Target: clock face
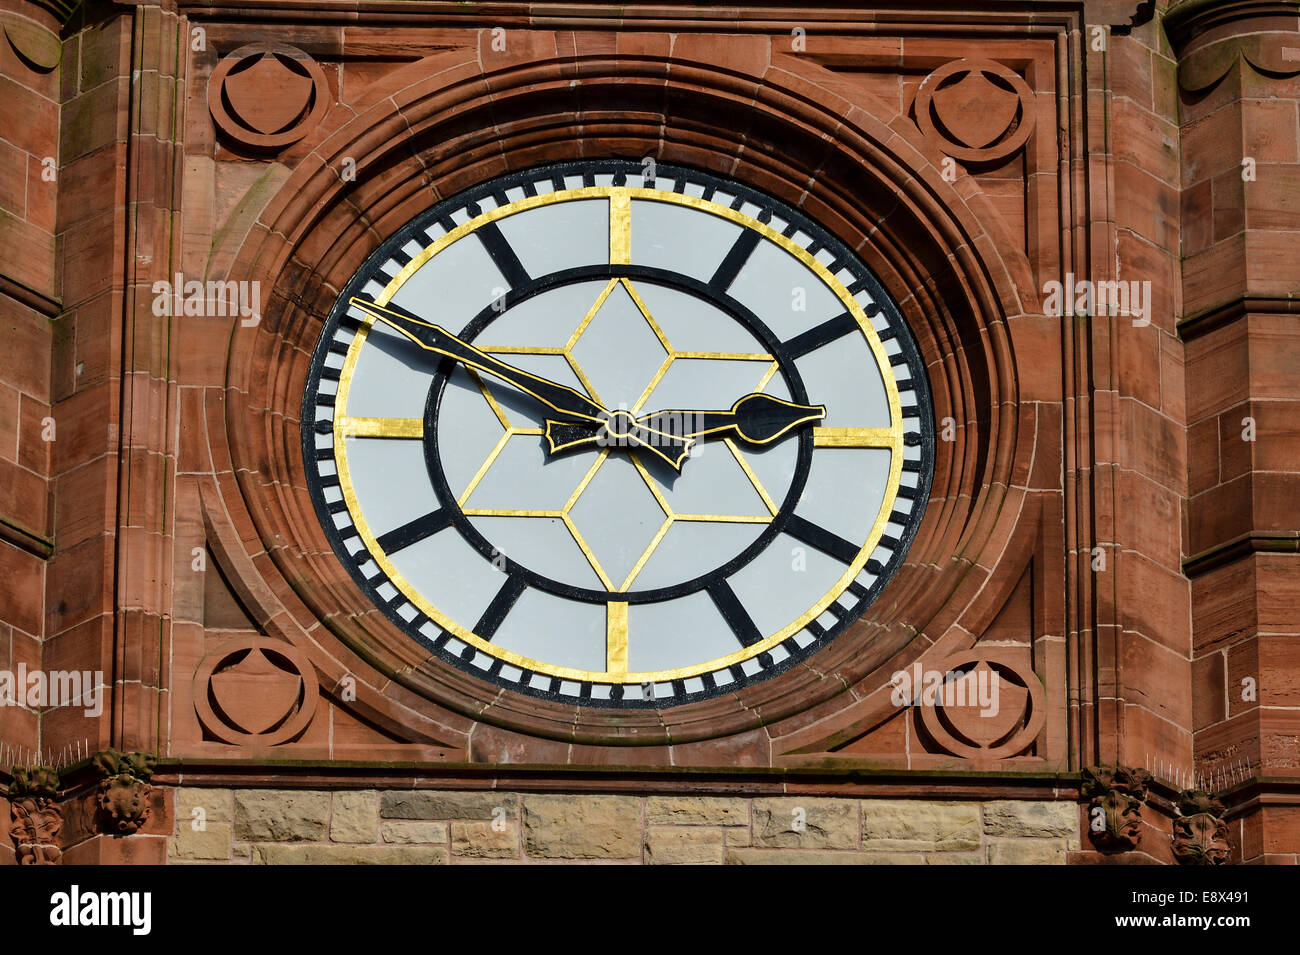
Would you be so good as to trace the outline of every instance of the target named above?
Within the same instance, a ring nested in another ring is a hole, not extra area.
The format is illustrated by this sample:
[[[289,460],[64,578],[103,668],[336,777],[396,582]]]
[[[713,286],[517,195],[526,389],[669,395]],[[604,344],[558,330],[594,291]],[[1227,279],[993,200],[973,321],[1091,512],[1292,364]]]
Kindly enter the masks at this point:
[[[743,185],[684,168],[610,160],[547,166],[493,180],[433,207],[383,244],[342,291],[316,347],[302,412],[303,445],[314,505],[338,555],[367,596],[409,635],[463,670],[521,692],[591,707],[665,707],[728,692],[790,668],[861,616],[901,562],[927,500],[933,445],[928,391],[915,343],[883,288],[846,246],[795,210]]]

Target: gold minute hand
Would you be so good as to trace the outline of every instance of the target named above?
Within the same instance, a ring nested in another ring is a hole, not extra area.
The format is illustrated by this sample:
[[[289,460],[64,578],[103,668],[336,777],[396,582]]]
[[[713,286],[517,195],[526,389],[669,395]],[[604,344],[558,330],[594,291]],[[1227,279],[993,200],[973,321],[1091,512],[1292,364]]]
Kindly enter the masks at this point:
[[[600,404],[575,389],[538,376],[501,361],[451,334],[439,326],[425,321],[392,303],[382,306],[365,299],[353,297],[349,303],[393,328],[422,348],[453,359],[505,381],[565,417],[599,424],[609,415]]]
[[[393,328],[422,348],[453,359],[505,381],[558,413],[563,420],[547,420],[545,435],[551,454],[582,444],[595,443],[606,446],[644,447],[678,469],[689,451],[692,441],[671,435],[654,433],[646,428],[626,429],[631,417],[624,412],[611,413],[581,392],[510,365],[478,349],[441,328],[391,303],[382,306],[370,300],[352,297],[350,304]],[[571,441],[569,431],[574,428],[580,429],[583,440]]]

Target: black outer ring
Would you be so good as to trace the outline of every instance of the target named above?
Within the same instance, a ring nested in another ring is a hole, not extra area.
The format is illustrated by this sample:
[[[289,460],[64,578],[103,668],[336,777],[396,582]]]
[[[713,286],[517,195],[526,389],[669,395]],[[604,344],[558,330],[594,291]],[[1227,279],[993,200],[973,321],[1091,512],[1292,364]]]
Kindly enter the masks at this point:
[[[712,296],[706,283],[665,270],[644,267],[600,265],[559,271],[542,277],[504,297],[503,307],[486,306],[457,336],[470,343],[496,319],[508,313],[510,308],[546,291],[585,281],[625,277],[649,284],[664,285],[703,298],[727,311],[731,317],[746,327],[777,361],[795,402],[807,405],[809,397],[792,359],[780,340],[757,316],[729,296]],[[791,487],[772,521],[743,551],[717,568],[688,581],[659,589],[610,593],[577,587],[548,577],[510,559],[508,554],[501,553],[507,573],[520,575],[529,585],[567,599],[602,604],[610,602],[647,603],[682,597],[705,589],[713,580],[729,577],[770,545],[789,520],[806,485],[812,464],[813,442],[811,428],[803,428],[798,437],[799,445]],[[439,455],[436,424],[442,399],[454,363],[447,358],[437,365],[425,410],[424,445],[427,469],[440,505],[453,515],[453,522],[464,538],[490,561],[500,554],[460,509],[447,481]]]
[[[804,648],[790,639],[781,645],[789,654],[785,659],[764,665],[753,675],[742,674],[739,666],[730,667],[733,683],[716,687],[707,673],[704,691],[687,693],[682,680],[672,680],[672,694],[650,700],[624,696],[621,684],[600,684],[612,687],[609,700],[592,696],[595,681],[562,681],[581,683],[578,697],[558,693],[562,678],[550,676],[546,689],[531,686],[533,671],[525,670],[517,683],[500,677],[501,659],[486,672],[467,663],[465,654],[453,653],[444,646],[447,633],[432,641],[418,631],[423,615],[408,623],[397,611],[409,602],[401,595],[389,602],[378,593],[379,583],[366,578],[335,527],[315,460],[316,400],[328,347],[346,318],[348,300],[373,279],[386,283],[392,277],[381,270],[407,243],[422,236],[425,227],[489,195],[503,203],[506,190],[521,186],[528,192],[538,180],[549,178],[561,189],[565,176],[580,176],[587,186],[595,185],[595,176],[614,174],[616,185],[623,176],[643,174],[640,160],[594,159],[538,166],[505,174],[440,202],[418,216],[375,249],[345,286],[327,317],[313,355],[304,393],[301,420],[302,449],[309,488],[318,518],[340,560],[360,590],[404,632],[460,671],[517,693],[564,704],[610,709],[659,709],[725,695],[790,670],[834,640],[874,602],[902,564],[924,514],[931,486],[936,437],[928,381],[920,352],[893,299],[866,265],[837,237],[784,202],[736,182],[696,169],[658,162],[659,178],[676,180],[678,192],[686,179],[711,191],[722,190],[784,219],[812,238],[815,246],[834,254],[833,272],[846,267],[879,307],[899,344],[915,395],[920,427],[918,474],[912,510],[890,558],[861,599]]]

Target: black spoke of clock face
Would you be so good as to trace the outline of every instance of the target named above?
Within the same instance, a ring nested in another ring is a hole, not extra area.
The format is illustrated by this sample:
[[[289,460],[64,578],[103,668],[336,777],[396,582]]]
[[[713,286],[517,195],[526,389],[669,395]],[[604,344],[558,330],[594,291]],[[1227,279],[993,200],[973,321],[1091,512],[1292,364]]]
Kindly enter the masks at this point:
[[[759,234],[748,229],[739,236],[708,283],[711,289],[723,294],[731,285],[756,248],[760,238]]]
[[[526,588],[526,584],[521,575],[509,575],[474,627],[474,632],[484,640],[491,640]]]
[[[763,635],[754,622],[748,611],[725,579],[717,579],[708,586],[708,592],[722,616],[742,646],[751,646],[763,641]]]
[[[452,523],[453,514],[449,509],[440,508],[377,537],[377,541],[381,549],[386,553],[391,554],[413,545],[442,530]]]
[[[662,163],[649,181],[638,162],[593,159],[510,173],[441,202],[384,242],[345,287],[324,326],[303,397],[302,444],[314,506],[333,548],[358,587],[390,620],[446,664],[516,692],[574,705],[631,709],[665,707],[725,694],[789,669],[840,635],[876,600],[906,553],[927,502],[934,440],[924,364],[895,304],[850,248],[797,210],[737,182]],[[555,455],[544,450],[545,416],[529,393],[450,359],[440,359],[348,304],[353,297],[407,311],[510,367],[584,393],[603,407],[642,415],[686,408],[722,412],[752,392],[793,405],[825,405],[827,414],[764,446],[716,436],[678,472],[627,449],[582,448]]]
[[[820,526],[793,513],[785,526],[786,532],[797,539],[833,557],[844,564],[851,564],[857,559],[861,546],[832,533]]]
[[[854,316],[847,312],[828,320],[786,341],[785,348],[791,358],[799,358],[831,342],[852,334],[859,333],[860,329]]]
[[[511,288],[518,288],[529,283],[530,277],[520,261],[517,255],[496,224],[489,222],[477,229],[476,234],[481,242]]]

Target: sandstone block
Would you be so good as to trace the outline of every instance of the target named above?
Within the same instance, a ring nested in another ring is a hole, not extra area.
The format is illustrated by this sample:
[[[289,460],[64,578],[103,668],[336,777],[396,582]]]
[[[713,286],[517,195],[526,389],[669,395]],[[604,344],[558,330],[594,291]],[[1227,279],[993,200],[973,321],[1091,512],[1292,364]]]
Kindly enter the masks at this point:
[[[519,855],[519,831],[514,823],[507,823],[503,830],[498,831],[493,823],[480,821],[454,821],[450,826],[452,855],[474,858],[511,858]]]
[[[203,831],[195,831],[188,820],[181,818],[177,835],[169,840],[168,855],[169,859],[186,860],[227,861],[231,858],[232,828],[228,822],[207,822]]]
[[[327,835],[331,793],[314,791],[272,790],[246,790],[234,792],[234,837],[241,841],[260,842],[313,841],[323,840]]]
[[[253,846],[252,864],[277,865],[425,865],[446,864],[448,860],[447,849],[443,847],[421,846],[373,846],[285,845],[270,844]]]
[[[605,858],[635,858],[641,855],[641,810],[639,798],[624,796],[587,796],[529,795],[524,798],[524,827],[525,849],[529,856],[545,858],[596,859]]]
[[[755,800],[753,804],[754,844],[758,846],[781,848],[800,848],[845,849],[858,847],[860,828],[857,803],[828,799],[788,797]]]
[[[1033,865],[1066,864],[1066,842],[1060,839],[1049,839],[1029,838],[1027,839],[997,839],[990,842],[988,852],[990,864],[1007,865]]]
[[[646,802],[646,825],[684,825],[749,826],[749,801],[742,798],[665,796],[661,797],[649,797]]]
[[[378,792],[371,791],[341,791],[333,793],[330,829],[330,840],[337,843],[375,843],[378,826]]]
[[[1075,835],[1078,828],[1078,807],[1073,803],[1065,802],[1017,801],[989,801],[984,808],[984,830],[988,835],[1014,837],[1054,837]]]
[[[380,815],[386,819],[491,819],[495,808],[504,808],[508,817],[513,817],[517,814],[518,796],[512,793],[441,791],[418,790],[406,792],[386,792],[382,794]]]
[[[723,860],[724,831],[720,828],[660,826],[652,826],[647,829],[644,860],[648,864],[719,864]]]
[[[439,821],[411,820],[383,820],[380,827],[382,843],[391,844],[415,844],[446,843],[448,839],[448,823]]]
[[[937,803],[912,800],[869,800],[862,803],[863,849],[937,851],[968,851],[980,848],[980,809],[977,803]]]

